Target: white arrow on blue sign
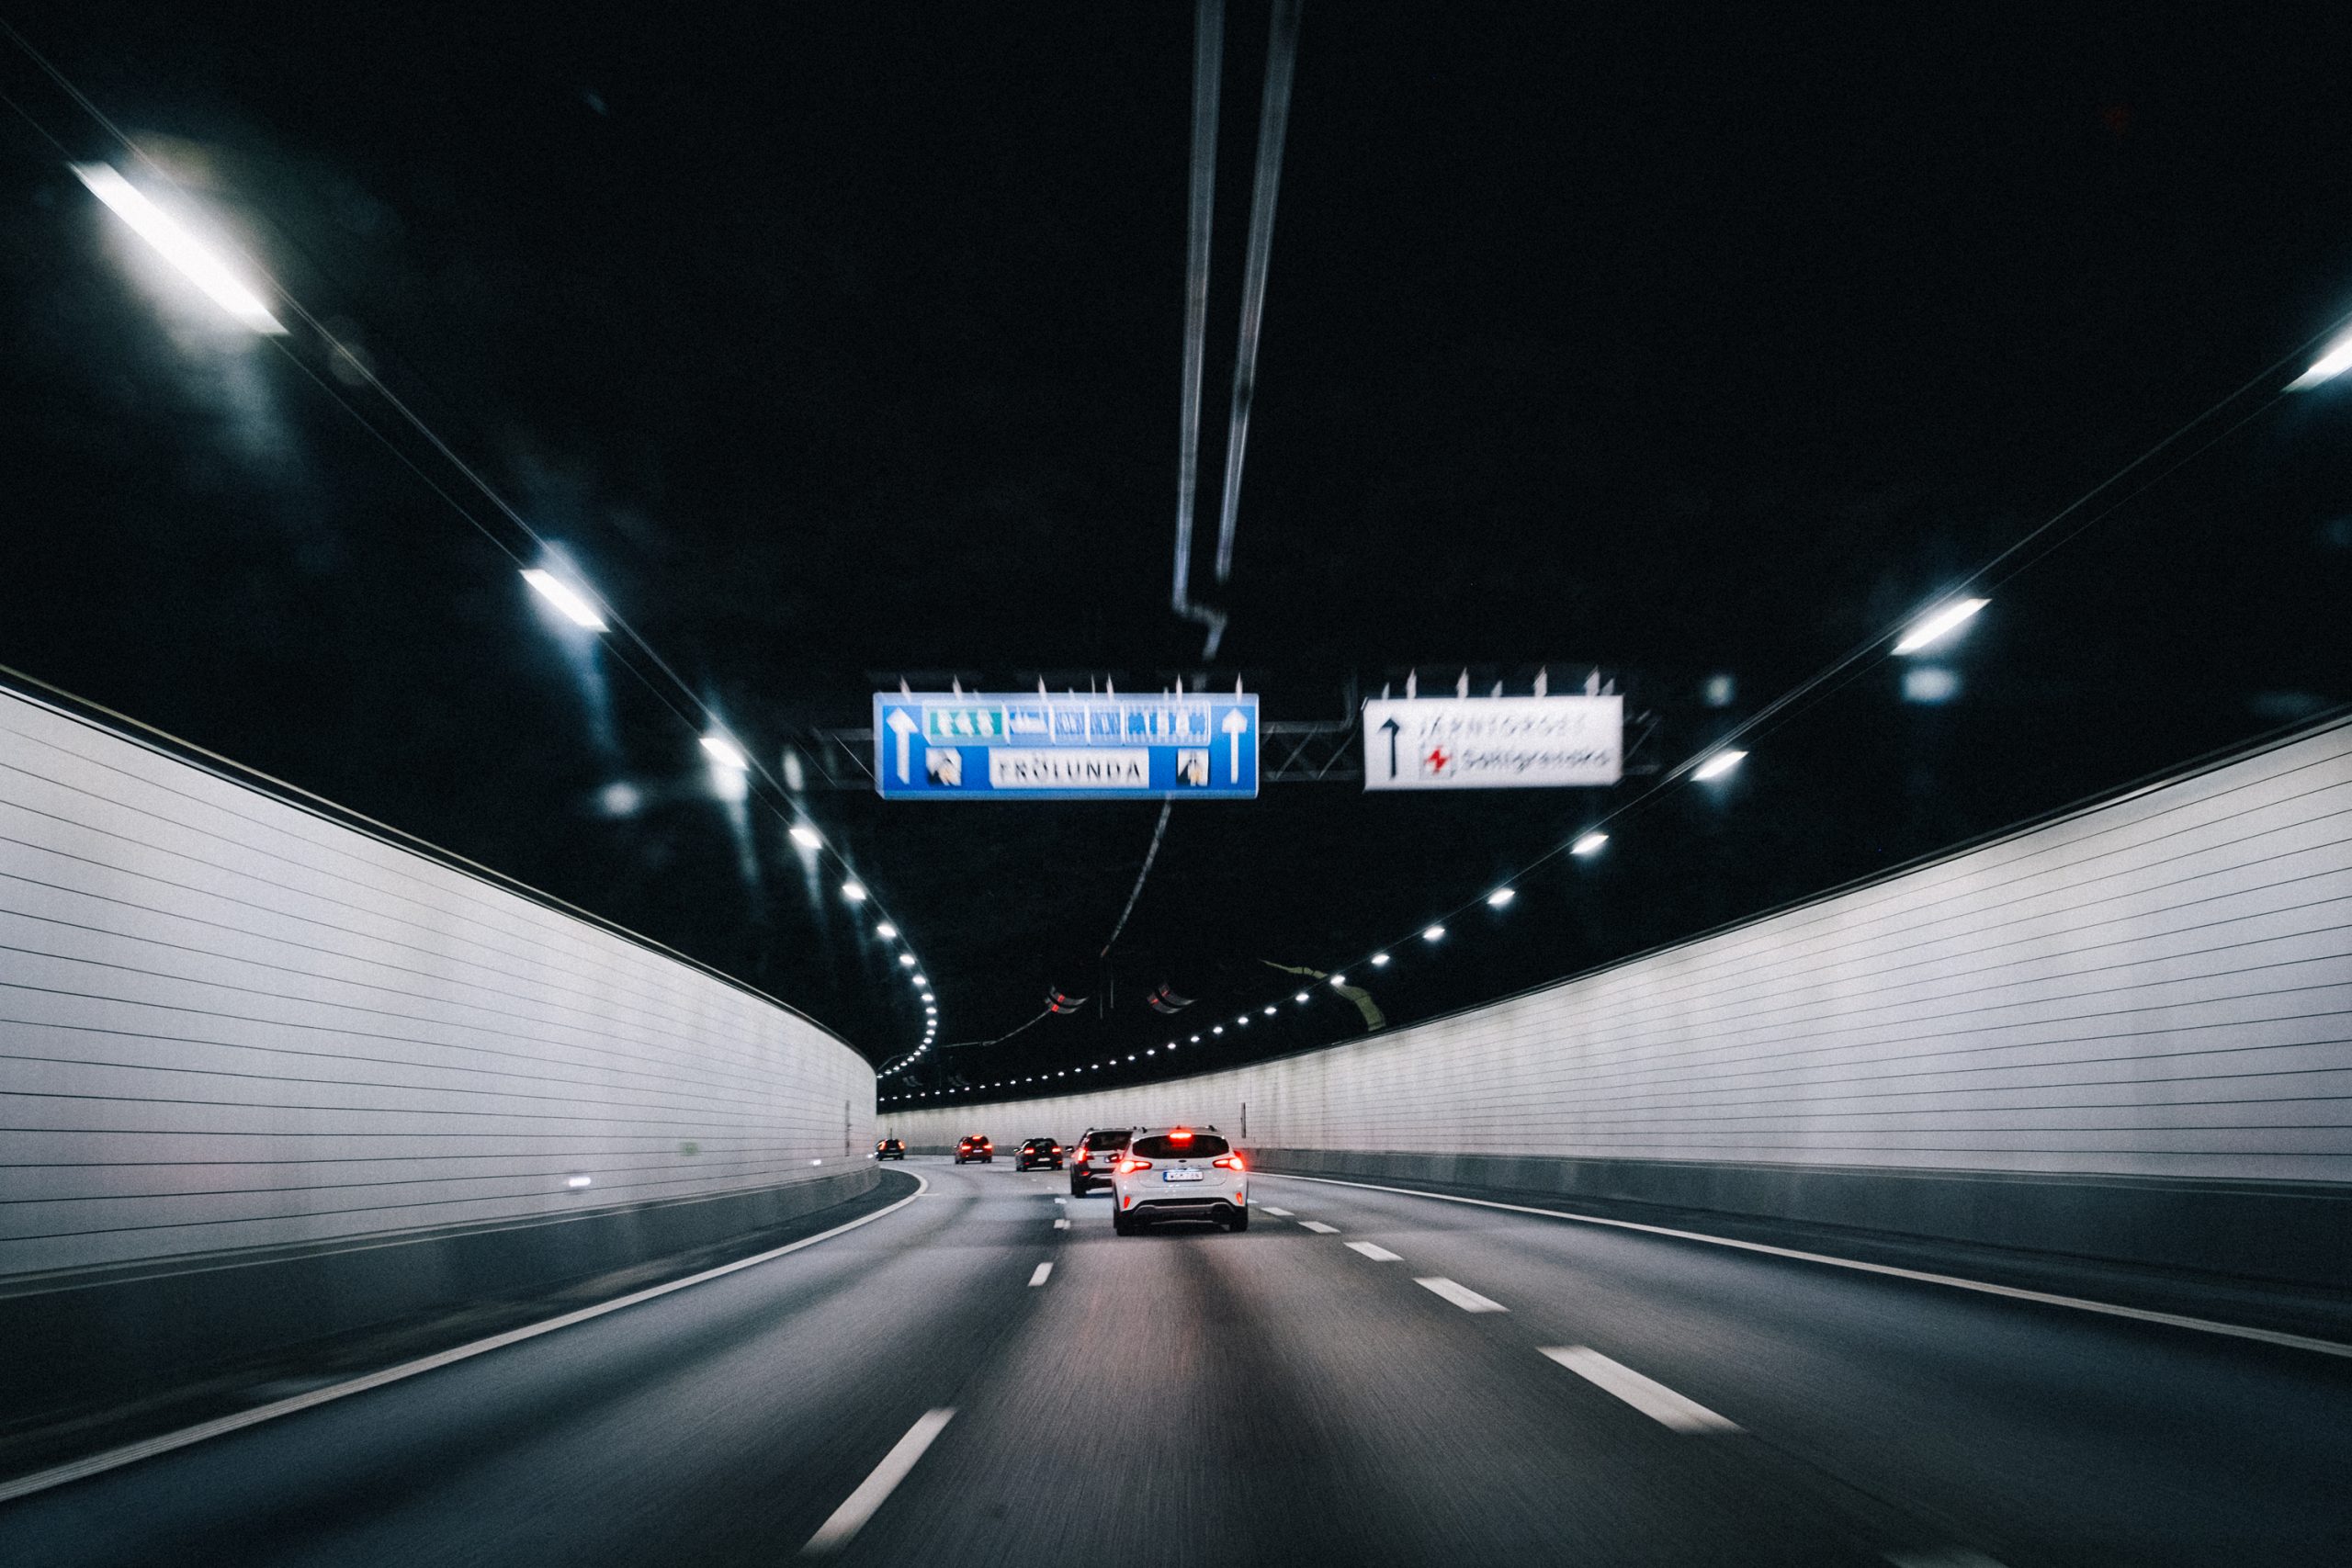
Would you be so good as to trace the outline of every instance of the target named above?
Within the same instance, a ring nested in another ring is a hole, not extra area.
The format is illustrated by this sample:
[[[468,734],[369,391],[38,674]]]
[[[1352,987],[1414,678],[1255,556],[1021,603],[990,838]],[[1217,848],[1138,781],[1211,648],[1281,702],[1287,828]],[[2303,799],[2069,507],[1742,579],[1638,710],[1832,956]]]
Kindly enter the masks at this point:
[[[874,697],[875,769],[878,793],[889,799],[1177,799],[1255,798],[1261,764],[1259,698],[1252,694],[1141,695],[939,693],[876,693]]]

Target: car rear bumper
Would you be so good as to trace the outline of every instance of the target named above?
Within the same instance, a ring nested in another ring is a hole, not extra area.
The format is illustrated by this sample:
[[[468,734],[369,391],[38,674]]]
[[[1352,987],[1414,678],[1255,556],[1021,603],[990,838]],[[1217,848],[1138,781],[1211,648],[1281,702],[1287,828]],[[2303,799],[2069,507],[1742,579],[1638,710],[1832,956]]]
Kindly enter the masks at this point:
[[[1246,1207],[1246,1201],[1238,1204],[1230,1197],[1168,1199],[1140,1199],[1130,1204],[1123,1203],[1123,1212],[1132,1217],[1205,1219],[1221,1218]]]

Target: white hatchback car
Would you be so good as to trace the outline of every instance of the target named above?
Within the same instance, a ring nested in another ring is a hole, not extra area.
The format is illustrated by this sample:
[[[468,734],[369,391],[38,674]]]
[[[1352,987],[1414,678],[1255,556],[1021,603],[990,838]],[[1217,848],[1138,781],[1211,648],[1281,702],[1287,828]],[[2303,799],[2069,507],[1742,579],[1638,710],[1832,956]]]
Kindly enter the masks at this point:
[[[1213,1127],[1199,1131],[1180,1127],[1137,1131],[1111,1169],[1114,1232],[1128,1236],[1153,1221],[1166,1219],[1213,1221],[1237,1232],[1248,1229],[1248,1171],[1242,1156]]]

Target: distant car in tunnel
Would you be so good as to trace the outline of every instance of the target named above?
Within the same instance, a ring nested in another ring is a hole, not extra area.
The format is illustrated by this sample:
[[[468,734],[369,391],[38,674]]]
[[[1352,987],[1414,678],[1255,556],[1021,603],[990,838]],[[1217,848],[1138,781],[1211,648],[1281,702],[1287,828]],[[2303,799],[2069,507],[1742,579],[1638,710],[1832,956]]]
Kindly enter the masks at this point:
[[[1114,1232],[1121,1236],[1131,1235],[1150,1224],[1163,1220],[1210,1221],[1237,1232],[1248,1229],[1247,1171],[1245,1160],[1215,1128],[1198,1132],[1181,1126],[1163,1130],[1137,1132],[1112,1168]]]
[[[1021,1144],[1016,1156],[1016,1169],[1026,1170],[1041,1167],[1056,1169],[1063,1168],[1064,1147],[1051,1138],[1031,1138]]]
[[[1071,1153],[1069,1188],[1071,1196],[1083,1196],[1097,1187],[1108,1186],[1111,1168],[1132,1136],[1131,1129],[1089,1129]]]
[[[993,1162],[993,1144],[985,1134],[971,1134],[959,1140],[955,1157],[956,1163],[961,1164],[973,1159],[986,1164]]]
[[[876,1159],[896,1159],[903,1161],[906,1156],[906,1151],[903,1140],[894,1137],[888,1137],[877,1141],[876,1154]]]

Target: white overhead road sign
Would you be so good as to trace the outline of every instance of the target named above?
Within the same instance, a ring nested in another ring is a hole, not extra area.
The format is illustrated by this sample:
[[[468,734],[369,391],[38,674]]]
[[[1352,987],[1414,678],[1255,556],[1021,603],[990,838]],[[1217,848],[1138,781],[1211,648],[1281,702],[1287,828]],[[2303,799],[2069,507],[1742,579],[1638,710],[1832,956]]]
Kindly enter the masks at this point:
[[[1476,698],[1450,697],[1369,700],[1363,706],[1365,790],[1604,786],[1617,784],[1623,773],[1623,698],[1616,694]]]

